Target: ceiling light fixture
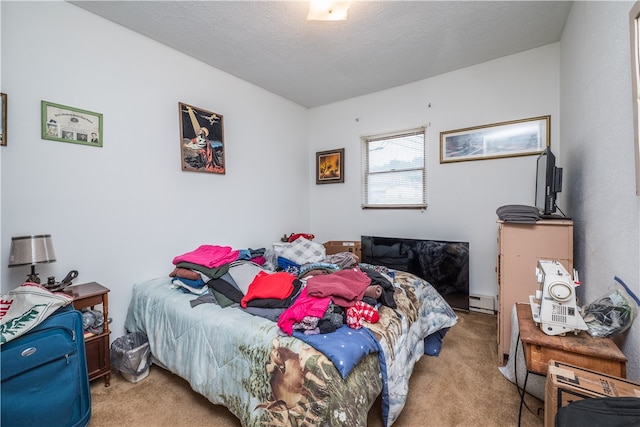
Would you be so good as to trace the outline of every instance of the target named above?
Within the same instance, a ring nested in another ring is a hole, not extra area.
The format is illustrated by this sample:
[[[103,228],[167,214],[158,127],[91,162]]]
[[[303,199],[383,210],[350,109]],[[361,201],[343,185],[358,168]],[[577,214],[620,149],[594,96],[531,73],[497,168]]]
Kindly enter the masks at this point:
[[[306,20],[315,21],[343,21],[347,19],[347,12],[349,8],[349,1],[311,0],[309,6],[309,12]]]

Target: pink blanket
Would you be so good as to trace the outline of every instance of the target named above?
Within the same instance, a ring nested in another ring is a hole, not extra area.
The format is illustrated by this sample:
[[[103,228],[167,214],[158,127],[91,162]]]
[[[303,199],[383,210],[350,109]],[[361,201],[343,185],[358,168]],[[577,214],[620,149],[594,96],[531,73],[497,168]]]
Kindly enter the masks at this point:
[[[207,245],[202,245],[194,250],[178,256],[173,259],[173,264],[176,265],[181,262],[188,262],[200,265],[209,268],[216,268],[237,260],[239,256],[239,251],[227,246]]]

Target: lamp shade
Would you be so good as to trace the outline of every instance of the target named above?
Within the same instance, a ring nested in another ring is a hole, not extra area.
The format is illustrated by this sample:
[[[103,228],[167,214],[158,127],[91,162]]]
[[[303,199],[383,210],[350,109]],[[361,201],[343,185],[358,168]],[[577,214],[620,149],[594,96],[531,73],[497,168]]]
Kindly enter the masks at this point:
[[[45,263],[55,262],[56,259],[51,237],[48,233],[43,235],[39,235],[12,237],[8,267],[12,267]]]

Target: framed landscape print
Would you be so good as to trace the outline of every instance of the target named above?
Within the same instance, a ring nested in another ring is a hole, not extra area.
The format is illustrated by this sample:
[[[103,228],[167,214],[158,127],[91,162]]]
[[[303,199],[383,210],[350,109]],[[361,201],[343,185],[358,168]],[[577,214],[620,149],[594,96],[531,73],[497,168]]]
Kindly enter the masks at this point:
[[[343,183],[344,181],[344,148],[319,152],[316,153],[316,184]]]
[[[440,163],[467,161],[541,154],[550,144],[550,115],[498,123],[443,132],[440,135]]]
[[[206,110],[179,102],[181,161],[182,170],[218,174],[225,174],[226,170],[225,163],[225,148],[223,132],[223,116]]]
[[[41,135],[42,139],[79,144],[97,147],[103,147],[103,116],[102,114],[76,108],[52,103],[45,101],[41,101],[41,117],[42,121],[41,130]]]

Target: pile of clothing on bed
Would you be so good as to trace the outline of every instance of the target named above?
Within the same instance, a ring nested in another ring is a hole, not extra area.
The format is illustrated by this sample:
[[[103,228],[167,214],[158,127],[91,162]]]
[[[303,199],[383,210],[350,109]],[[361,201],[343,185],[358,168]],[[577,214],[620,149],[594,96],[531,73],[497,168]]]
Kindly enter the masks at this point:
[[[381,393],[383,425],[389,426],[396,420],[405,404],[409,389],[409,380],[415,364],[426,352],[432,338],[439,343],[447,330],[457,322],[457,316],[438,292],[426,281],[408,272],[363,263],[351,252],[327,255],[324,246],[302,238],[264,250],[235,250],[229,247],[204,245],[174,258],[171,275],[135,284],[125,324],[127,331],[147,332],[153,356],[174,372],[188,380],[193,388],[213,402],[224,404],[247,425],[282,425],[289,419],[292,425],[310,424],[345,425],[365,425],[368,411],[377,394]],[[281,389],[271,381],[286,375],[288,399],[281,401]],[[222,328],[231,328],[218,335]]]
[[[280,246],[275,249],[249,249],[235,250],[228,246],[202,245],[194,250],[177,256],[173,259],[174,269],[170,274],[174,286],[195,296],[191,303],[192,307],[205,303],[215,303],[223,307],[237,307],[253,315],[264,317],[277,323],[283,334],[292,335],[294,331],[300,331],[307,335],[331,333],[345,325],[353,329],[360,329],[365,322],[376,323],[379,319],[378,308],[381,304],[396,309],[392,279],[384,268],[361,264],[355,254],[347,252],[327,256],[324,246],[301,237],[294,241]]]

